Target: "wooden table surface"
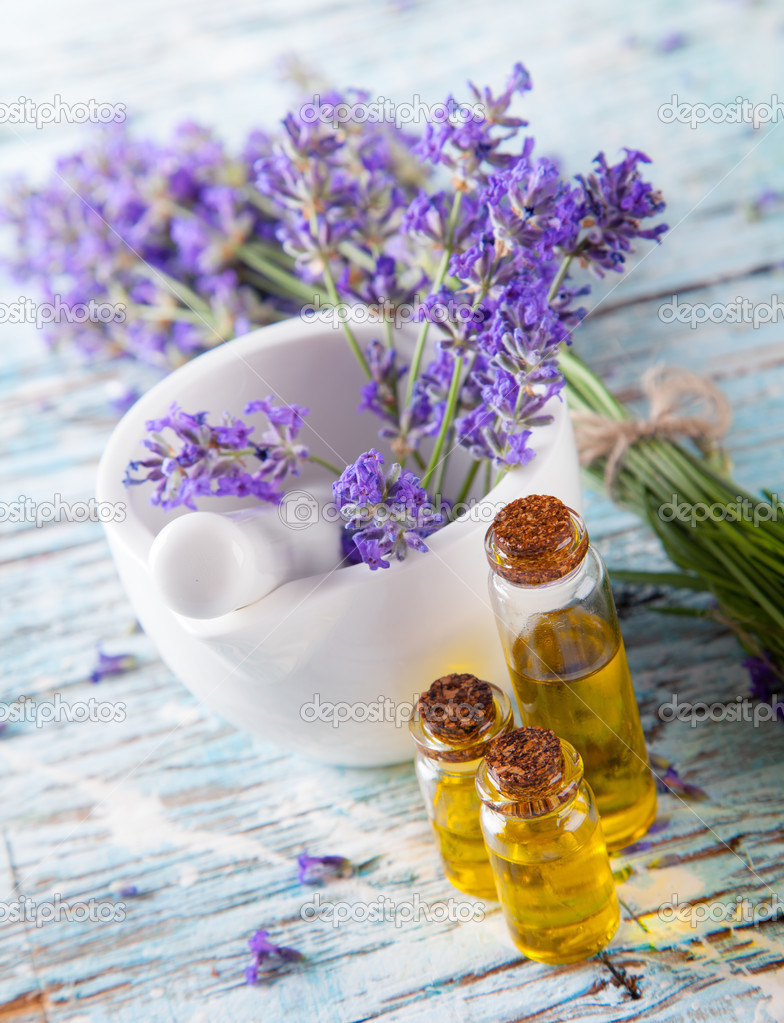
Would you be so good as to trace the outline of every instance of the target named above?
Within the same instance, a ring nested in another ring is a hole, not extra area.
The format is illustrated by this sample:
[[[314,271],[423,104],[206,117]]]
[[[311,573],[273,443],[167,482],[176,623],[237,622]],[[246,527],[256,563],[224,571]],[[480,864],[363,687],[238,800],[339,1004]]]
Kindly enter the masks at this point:
[[[508,939],[497,907],[488,903],[483,922],[306,921],[300,912],[318,890],[330,902],[435,903],[458,896],[442,879],[411,766],[369,771],[316,768],[227,726],[196,703],[138,632],[98,524],[0,524],[0,702],[60,700],[72,707],[96,698],[125,709],[118,722],[17,722],[0,735],[0,917],[18,900],[126,904],[124,921],[0,924],[0,1021],[272,1023],[573,1021],[784,1021],[784,924],[712,921],[698,928],[660,920],[658,908],[672,899],[727,905],[740,895],[756,906],[782,894],[784,723],[662,721],[658,709],[672,699],[730,702],[749,693],[736,641],[718,625],[656,613],[673,596],[618,589],[623,627],[649,747],[708,795],[702,802],[662,794],[658,829],[647,847],[616,857],[625,917],[609,951],[612,963],[638,976],[642,997],[635,1001],[599,960],[555,969],[520,959]],[[773,101],[781,80],[784,9],[776,3],[568,0],[555,4],[458,0],[291,0],[285,5],[264,0],[137,0],[132,4],[27,0],[3,13],[0,99],[123,101],[144,130],[162,132],[187,114],[215,124],[233,142],[252,124],[272,124],[292,95],[280,81],[280,57],[295,54],[337,83],[363,85],[384,97],[435,101],[470,78],[499,85],[515,59],[529,64],[536,85],[528,107],[541,152],[558,155],[568,173],[584,170],[596,151],[638,146],[655,157],[654,179],[665,190],[671,233],[624,278],[597,285],[595,313],[579,334],[578,348],[628,400],[637,398],[640,373],[657,362],[706,372],[731,395],[735,416],[728,443],[739,482],[784,493],[782,324],[664,323],[658,309],[675,294],[693,303],[776,302],[782,279],[784,205],[772,197],[757,216],[754,204],[764,193],[784,191],[784,134],[778,121],[764,125],[666,123],[657,112],[674,95],[687,102]],[[146,380],[133,366],[84,366],[45,350],[33,327],[0,325],[0,500],[87,500],[93,492],[96,464],[116,417],[107,403],[111,379]],[[666,561],[648,529],[598,495],[588,494],[586,519],[611,567],[661,567]],[[54,154],[79,144],[79,128],[19,129],[0,124],[0,171],[43,175]],[[306,954],[305,962],[278,969],[256,988],[244,984],[248,937],[257,927]],[[296,856],[305,847],[367,864],[358,877],[310,890],[297,883]],[[88,679],[97,642],[139,658],[137,669],[92,687]],[[9,303],[27,292],[4,279],[0,299]]]

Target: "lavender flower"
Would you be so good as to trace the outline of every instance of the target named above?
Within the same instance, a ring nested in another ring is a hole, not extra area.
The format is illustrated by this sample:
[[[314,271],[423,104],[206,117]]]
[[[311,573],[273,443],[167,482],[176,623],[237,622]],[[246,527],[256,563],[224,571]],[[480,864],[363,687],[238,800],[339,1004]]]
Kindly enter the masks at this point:
[[[361,388],[362,399],[357,411],[369,410],[373,412],[382,420],[396,424],[399,418],[397,389],[399,379],[406,373],[406,367],[397,365],[397,356],[394,349],[385,347],[376,338],[367,345],[366,356],[372,379]]]
[[[253,496],[262,501],[278,503],[283,495],[277,486],[288,473],[298,474],[301,463],[309,457],[309,450],[295,439],[309,410],[299,406],[275,407],[271,396],[265,399],[252,401],[245,407],[245,415],[264,411],[270,427],[262,433],[258,443],[250,439],[256,428],[225,412],[220,424],[212,425],[207,422],[207,412],[187,414],[175,402],[165,417],[145,423],[150,437],[142,441],[153,456],[129,463],[124,482],[126,486],[152,482],[156,485],[149,502],[168,510],[183,505],[196,511],[196,498],[210,496]],[[140,478],[130,475],[140,470],[146,470]],[[167,432],[174,435],[174,440],[167,439]]]
[[[120,898],[131,898],[136,896],[139,894],[139,890],[137,886],[133,884],[125,884],[122,882],[113,882],[110,886],[110,892]]]
[[[593,160],[596,170],[586,178],[579,174],[577,179],[583,188],[579,210],[582,226],[586,231],[578,250],[581,261],[602,277],[604,270],[622,271],[627,253],[632,251],[632,241],[636,238],[658,240],[668,229],[664,223],[648,230],[641,227],[641,221],[656,215],[665,208],[660,193],[654,191],[652,185],[641,178],[639,164],[651,162],[649,157],[640,151],[625,149],[626,157],[617,164],[610,166],[602,152]]]
[[[775,706],[775,712],[777,717],[784,720],[784,712],[781,704],[778,700],[778,694],[784,684],[781,674],[774,664],[768,651],[763,651],[760,655],[746,657],[741,664],[749,671],[750,681],[750,687],[749,692],[752,699]]]
[[[245,970],[246,983],[253,986],[258,982],[260,966],[270,959],[277,959],[283,962],[296,962],[304,959],[304,955],[295,948],[275,945],[269,941],[269,932],[265,930],[256,930],[248,941],[248,945],[252,955],[251,963]]]
[[[135,655],[129,654],[109,655],[104,653],[99,645],[96,650],[97,662],[90,675],[90,680],[93,684],[97,684],[104,678],[119,675],[131,670],[137,665],[137,659]]]
[[[443,524],[443,516],[434,510],[424,489],[412,473],[403,471],[396,462],[387,474],[383,471],[384,457],[375,449],[370,449],[345,470],[332,487],[336,505],[348,528],[352,530],[354,542],[363,560],[372,570],[390,567],[389,557],[394,555],[397,560],[403,560],[410,548],[424,553],[428,549],[423,539]]]
[[[46,335],[51,344],[73,344],[88,357],[126,355],[164,367],[176,365],[232,336],[277,318],[280,310],[292,309],[286,300],[273,300],[248,267],[246,252],[274,241],[276,222],[248,197],[252,164],[271,144],[256,131],[241,157],[231,156],[210,131],[192,123],[181,124],[168,144],[133,138],[125,124],[99,129],[84,149],[59,160],[52,178],[39,188],[17,180],[2,206],[2,221],[14,228],[17,249],[7,265],[18,279],[34,283],[43,301],[57,303],[64,312]],[[91,307],[102,311],[85,319],[83,309]]]
[[[487,167],[505,167],[514,160],[513,156],[500,150],[501,145],[527,125],[526,121],[509,113],[509,107],[515,95],[524,93],[532,88],[530,76],[522,64],[516,64],[503,92],[496,98],[488,88],[480,90],[469,82],[473,100],[473,116],[467,116],[466,107],[456,107],[452,96],[447,97],[446,106],[457,111],[450,119],[440,118],[428,124],[422,140],[416,148],[416,152],[431,163],[447,165],[459,179],[462,187],[469,189],[487,178]]]
[[[532,86],[527,70],[518,63],[500,94],[470,85],[469,104],[457,105],[451,96],[418,140],[389,123],[355,120],[350,110],[370,97],[356,90],[319,96],[322,111],[332,103],[331,120],[311,117],[306,105],[287,116],[277,137],[253,139],[242,160],[254,160],[257,190],[250,210],[227,176],[199,178],[186,170],[168,180],[175,202],[154,218],[143,203],[140,242],[157,241],[163,272],[189,282],[188,300],[208,293],[212,321],[220,330],[256,322],[249,311],[239,319],[234,304],[250,276],[277,281],[292,299],[371,304],[390,323],[401,304],[415,304],[420,325],[409,367],[402,365],[391,328],[363,349],[346,323],[347,339],[368,378],[361,388],[359,410],[373,412],[398,461],[386,472],[382,455],[372,448],[346,468],[332,489],[346,529],[341,540],[346,562],[362,559],[373,571],[426,546],[425,539],[447,519],[433,510],[427,490],[442,488],[450,452],[458,447],[502,473],[534,458],[536,429],[551,420],[547,406],[565,387],[557,356],[586,312],[577,302],[588,290],[573,283],[568,272],[579,265],[598,274],[621,269],[636,239],[657,240],[666,227],[644,225],[664,208],[659,196],[640,174],[646,155],[631,149],[613,166],[599,153],[592,173],[567,182],[554,161],[535,155],[533,138],[519,135],[527,123],[511,107]],[[310,456],[297,438],[306,409],[275,409],[270,398],[251,403],[244,412],[264,411],[270,427],[258,438],[245,422],[226,413],[221,425],[210,426],[204,413],[187,417],[177,406],[145,442],[152,456],[129,467],[155,484],[154,503],[195,508],[196,497],[209,494],[251,494],[262,500],[279,500],[282,480]],[[180,316],[169,331],[179,352],[196,352],[202,343],[198,317]],[[157,281],[150,277],[134,281],[131,297],[136,303],[161,304]],[[219,165],[220,151],[201,138],[199,167]],[[294,278],[285,276],[271,235],[293,262]],[[129,180],[118,198],[131,209],[138,199]],[[404,467],[411,456],[423,473],[416,477]],[[461,488],[466,494],[474,480],[475,465]],[[260,258],[274,254],[275,272]],[[131,323],[127,333],[150,328]]]
[[[298,856],[298,880],[300,884],[315,885],[334,878],[345,878],[353,875],[354,869],[351,861],[344,857],[335,855],[330,855],[321,857],[315,856],[309,856],[306,850]]]
[[[335,115],[329,123],[304,117],[306,106],[284,118],[282,134],[274,141],[270,153],[257,161],[257,187],[280,219],[277,235],[285,250],[295,261],[295,270],[307,282],[324,281],[330,300],[361,301],[390,307],[412,301],[423,279],[406,236],[399,231],[404,212],[428,174],[414,163],[410,150],[416,139],[387,122],[354,122],[349,112],[357,103],[367,103],[370,97],[363,91],[349,90],[344,93],[331,92],[320,97],[322,108],[330,103],[337,111],[349,111],[347,118]]]
[[[651,764],[655,768],[657,785],[660,792],[671,792],[686,799],[703,800],[708,799],[707,793],[701,788],[682,779],[672,763],[655,754],[651,754]]]

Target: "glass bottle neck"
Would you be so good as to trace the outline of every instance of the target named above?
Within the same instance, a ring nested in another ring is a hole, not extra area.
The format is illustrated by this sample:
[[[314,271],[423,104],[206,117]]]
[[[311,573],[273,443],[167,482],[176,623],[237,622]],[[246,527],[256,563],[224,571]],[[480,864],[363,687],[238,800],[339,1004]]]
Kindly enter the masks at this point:
[[[494,684],[489,684],[493,694],[494,712],[476,736],[464,743],[441,740],[431,732],[417,708],[409,723],[410,732],[421,755],[433,760],[455,764],[477,761],[483,756],[492,741],[499,735],[507,731],[513,724],[513,712],[510,700],[504,691]]]
[[[541,819],[549,815],[559,815],[566,810],[576,796],[583,778],[583,763],[579,753],[569,742],[560,739],[563,761],[563,770],[560,779],[551,787],[544,791],[533,793],[530,798],[511,796],[503,791],[493,777],[486,761],[482,761],[477,772],[476,787],[480,799],[483,804],[503,816],[521,819]]]
[[[572,509],[568,509],[571,522],[571,528],[567,537],[548,543],[545,530],[543,540],[536,546],[528,547],[512,546],[500,540],[493,525],[488,529],[485,540],[486,555],[492,571],[514,585],[524,587],[539,587],[561,582],[575,573],[584,565],[589,548],[588,534],[582,517]]]

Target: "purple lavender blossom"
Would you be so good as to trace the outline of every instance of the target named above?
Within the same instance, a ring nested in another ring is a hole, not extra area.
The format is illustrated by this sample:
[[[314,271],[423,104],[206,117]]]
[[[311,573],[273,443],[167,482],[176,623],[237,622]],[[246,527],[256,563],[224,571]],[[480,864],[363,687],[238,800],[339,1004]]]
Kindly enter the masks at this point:
[[[210,131],[190,122],[180,126],[166,145],[133,137],[125,124],[97,129],[84,149],[60,159],[50,180],[38,188],[17,180],[2,206],[2,221],[12,227],[16,236],[15,252],[7,265],[18,279],[35,284],[43,301],[57,303],[65,312],[46,332],[50,344],[73,345],[88,357],[130,356],[158,366],[171,367],[253,326],[269,323],[290,306],[287,300],[270,300],[267,290],[250,283],[242,246],[273,242],[277,223],[247,198],[253,162],[270,147],[269,139],[253,132],[253,142],[239,158],[230,155]],[[83,307],[106,308],[104,313],[83,317]]]
[[[611,167],[601,151],[594,160],[595,171],[586,177],[576,176],[582,187],[582,195],[579,209],[582,227],[586,230],[579,249],[580,260],[601,276],[606,269],[622,273],[627,253],[632,251],[632,240],[639,238],[658,241],[668,228],[664,223],[650,229],[641,228],[641,221],[656,215],[665,208],[660,193],[654,191],[653,186],[641,178],[639,164],[652,162],[644,153],[626,148],[626,158]]]
[[[269,932],[265,930],[256,930],[248,941],[248,945],[252,955],[252,962],[245,970],[246,984],[255,985],[258,981],[260,967],[270,959],[277,959],[283,962],[296,962],[304,959],[304,955],[295,948],[275,945],[269,941]]]
[[[768,704],[775,705],[775,715],[780,719],[784,719],[784,709],[779,699],[779,693],[784,685],[780,671],[776,668],[770,655],[767,651],[763,651],[760,655],[746,657],[741,664],[749,671],[750,681],[749,693],[752,699]]]
[[[300,884],[313,885],[323,883],[328,880],[336,878],[346,878],[352,876],[354,872],[354,868],[350,860],[344,857],[335,855],[320,856],[309,856],[306,850],[298,855],[298,880]]]
[[[672,763],[655,754],[651,754],[651,762],[656,779],[657,787],[660,792],[670,792],[687,799],[702,800],[708,799],[707,793],[701,788],[682,779]]]
[[[137,665],[137,659],[135,655],[129,654],[109,655],[104,653],[100,647],[96,647],[97,663],[90,675],[90,680],[93,684],[97,684],[104,678],[119,675],[131,670]]]
[[[125,485],[156,484],[149,502],[168,510],[183,505],[196,511],[196,497],[219,496],[253,496],[262,501],[278,503],[283,495],[277,486],[288,473],[298,474],[301,464],[310,456],[307,447],[297,442],[297,435],[309,410],[297,405],[275,407],[271,396],[247,404],[245,414],[265,412],[269,426],[255,442],[250,436],[256,429],[226,412],[220,424],[212,425],[207,422],[207,412],[187,414],[175,402],[166,416],[146,423],[150,437],[142,441],[153,457],[130,462],[126,472]],[[131,474],[144,470],[140,477]]]
[[[384,457],[375,449],[370,449],[345,469],[332,488],[335,502],[348,529],[352,531],[355,545],[363,560],[372,570],[390,567],[389,556],[403,561],[410,548],[424,553],[428,549],[423,540],[443,524],[443,515],[432,507],[426,491],[419,484],[419,479],[395,462],[388,474],[384,472]]]
[[[527,125],[526,121],[509,113],[509,108],[515,95],[522,94],[531,89],[531,79],[523,64],[516,64],[503,92],[496,98],[488,88],[480,90],[469,82],[473,104],[457,106],[452,96],[447,97],[446,106],[454,112],[449,119],[438,118],[427,124],[423,138],[414,150],[427,161],[447,166],[460,180],[473,184],[486,179],[488,167],[506,167],[516,158],[500,149],[503,143],[516,135],[520,128]]]
[[[368,93],[350,89],[344,93],[330,92],[317,98],[322,110],[331,107],[334,115],[327,121],[312,117],[307,104],[284,119],[282,133],[256,165],[256,186],[281,219],[276,236],[295,261],[295,270],[307,282],[330,278],[341,300],[394,304],[410,301],[421,283],[421,272],[407,272],[412,263],[406,237],[399,232],[404,212],[427,173],[415,165],[410,152],[415,138],[386,121],[363,122],[360,130],[352,119],[350,109],[371,99]],[[339,111],[348,111],[347,120]]]
[[[660,54],[669,54],[685,47],[689,44],[689,38],[687,34],[678,30],[674,30],[667,33],[657,41],[656,48]]]
[[[372,411],[382,420],[396,424],[399,418],[397,389],[399,380],[406,372],[407,367],[397,365],[397,355],[394,349],[385,347],[376,339],[372,339],[366,349],[366,356],[372,379],[361,388],[362,399],[358,407],[359,412],[366,410]]]

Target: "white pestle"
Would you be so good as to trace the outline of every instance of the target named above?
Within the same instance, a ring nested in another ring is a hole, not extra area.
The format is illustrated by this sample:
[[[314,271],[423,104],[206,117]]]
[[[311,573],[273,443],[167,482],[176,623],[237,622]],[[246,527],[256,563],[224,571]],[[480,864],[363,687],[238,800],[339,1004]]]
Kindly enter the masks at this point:
[[[298,492],[287,496],[280,506],[263,505],[230,513],[191,512],[169,522],[155,538],[150,551],[149,566],[153,581],[167,606],[181,615],[199,619],[216,618],[257,601],[287,581],[329,571],[339,565],[341,558],[340,545],[341,523],[327,520],[320,510],[328,505],[329,498]]]

